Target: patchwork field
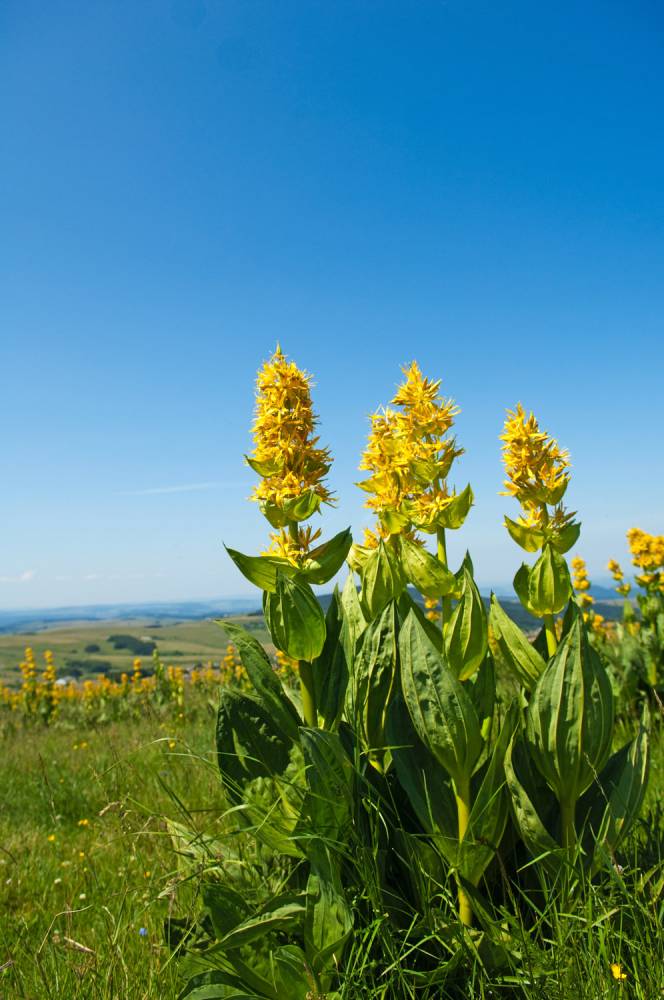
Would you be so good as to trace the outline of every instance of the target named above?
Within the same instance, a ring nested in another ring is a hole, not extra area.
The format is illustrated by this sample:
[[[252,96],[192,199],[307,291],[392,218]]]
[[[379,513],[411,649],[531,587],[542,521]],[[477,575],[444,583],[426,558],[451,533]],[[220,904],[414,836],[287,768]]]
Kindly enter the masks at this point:
[[[148,645],[155,644],[164,663],[189,668],[211,662],[218,663],[227,645],[227,639],[222,629],[212,620],[159,621],[154,619],[127,619],[108,622],[77,622],[38,630],[0,634],[0,681],[8,684],[21,682],[18,666],[23,658],[26,645],[31,647],[39,664],[43,663],[43,655],[46,650],[53,652],[59,676],[83,677],[104,673],[114,676],[131,671],[136,653],[128,648],[118,648],[118,637],[129,637]],[[269,641],[261,616],[245,616],[232,619],[240,622],[262,641]],[[144,669],[150,669],[151,652],[140,653]]]

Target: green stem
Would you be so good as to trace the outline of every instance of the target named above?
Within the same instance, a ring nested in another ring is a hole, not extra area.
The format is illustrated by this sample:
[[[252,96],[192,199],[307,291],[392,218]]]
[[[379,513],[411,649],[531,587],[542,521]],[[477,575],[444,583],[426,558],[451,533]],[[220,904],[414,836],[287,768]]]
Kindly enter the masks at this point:
[[[576,844],[575,813],[575,802],[563,801],[560,802],[561,814],[561,834],[562,846],[571,852],[574,848]]]
[[[557,641],[554,618],[553,614],[544,614],[544,627],[549,657],[553,656],[557,649]]]
[[[471,808],[470,793],[470,781],[467,776],[457,784],[455,782],[455,796],[458,820],[458,837],[460,844],[468,829]],[[473,917],[471,901],[465,890],[459,884],[458,891],[458,899],[459,917],[463,925],[468,927],[472,925]]]
[[[311,663],[301,659],[298,663],[299,672],[303,714],[306,725],[311,728],[317,728],[318,724],[315,696],[313,672]]]
[[[437,554],[439,562],[447,569],[448,565],[445,530],[444,528],[437,528]],[[451,615],[452,605],[452,600],[450,596],[441,596],[441,603],[442,607],[441,614],[441,625],[443,632]]]
[[[306,725],[311,728],[318,728],[318,723],[312,663],[304,660],[298,660],[298,666],[302,703],[303,716]],[[300,542],[298,522],[290,520],[288,527],[290,538],[299,546]]]

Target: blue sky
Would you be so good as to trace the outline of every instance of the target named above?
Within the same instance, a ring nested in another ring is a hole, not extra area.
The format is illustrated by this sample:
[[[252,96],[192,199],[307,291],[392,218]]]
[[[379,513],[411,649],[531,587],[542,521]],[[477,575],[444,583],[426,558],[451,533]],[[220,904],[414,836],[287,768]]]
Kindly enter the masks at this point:
[[[255,371],[277,342],[315,376],[322,437],[337,457],[331,479],[341,502],[324,520],[325,533],[368,523],[355,482],[369,413],[392,395],[403,365],[414,357],[460,403],[458,486],[473,483],[477,506],[450,546],[454,560],[469,546],[482,584],[509,582],[521,557],[500,524],[514,504],[498,496],[501,480],[498,440],[505,408],[520,399],[571,452],[575,472],[567,498],[584,523],[579,549],[597,580],[609,555],[623,556],[626,528],[664,531],[661,419],[664,297],[664,13],[657,2],[428,2],[197,0],[5,1],[0,7],[0,103],[3,125],[0,165],[0,406],[4,472],[0,494],[0,607],[240,595],[250,591],[224,554],[220,542],[257,552],[267,533],[257,508],[245,502],[253,480],[241,457],[248,449]]]

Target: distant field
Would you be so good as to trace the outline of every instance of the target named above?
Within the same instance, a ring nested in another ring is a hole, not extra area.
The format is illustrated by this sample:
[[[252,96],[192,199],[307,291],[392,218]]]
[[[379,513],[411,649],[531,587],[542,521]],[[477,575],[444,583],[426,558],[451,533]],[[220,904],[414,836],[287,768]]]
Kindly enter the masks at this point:
[[[41,667],[44,650],[52,650],[59,676],[75,675],[83,677],[106,672],[113,674],[131,670],[134,654],[126,649],[118,650],[110,640],[109,636],[126,635],[141,640],[155,642],[162,660],[168,665],[188,667],[209,661],[217,662],[223,657],[227,642],[224,631],[213,621],[190,620],[161,622],[154,619],[115,620],[104,622],[86,622],[74,623],[32,631],[0,634],[0,680],[6,683],[18,682],[20,676],[18,670],[26,646],[31,646]],[[261,616],[239,616],[232,618],[254,632],[259,640],[268,646],[270,642]],[[141,656],[144,668],[150,669],[150,654]],[[97,650],[85,650],[97,646]]]

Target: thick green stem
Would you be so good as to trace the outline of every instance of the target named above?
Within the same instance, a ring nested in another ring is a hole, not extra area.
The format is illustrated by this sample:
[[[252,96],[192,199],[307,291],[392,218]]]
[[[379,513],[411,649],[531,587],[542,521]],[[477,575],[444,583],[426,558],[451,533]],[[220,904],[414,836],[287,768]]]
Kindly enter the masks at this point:
[[[574,801],[560,801],[561,817],[561,836],[562,846],[566,849],[571,852],[576,845],[575,812],[575,805]]]
[[[304,660],[298,661],[303,716],[306,725],[311,728],[317,728],[318,723],[312,663]],[[290,536],[299,547],[300,541],[298,523],[292,520],[288,526]]]
[[[306,725],[311,728],[317,728],[318,724],[315,696],[313,672],[311,662],[300,660],[298,664],[302,702],[303,715]]]
[[[444,528],[437,529],[437,554],[439,562],[447,569],[448,567],[445,530]],[[452,605],[452,601],[450,597],[441,595],[441,603],[442,607],[441,614],[441,625],[443,632],[451,615]]]
[[[548,652],[550,657],[554,655],[557,649],[557,641],[554,618],[553,614],[544,614],[544,626]]]
[[[470,781],[467,777],[455,784],[455,796],[458,820],[458,837],[460,843],[463,839],[468,829],[471,808],[470,793]],[[473,919],[472,906],[469,896],[459,884],[458,891],[458,899],[459,917],[464,926],[471,927]]]

